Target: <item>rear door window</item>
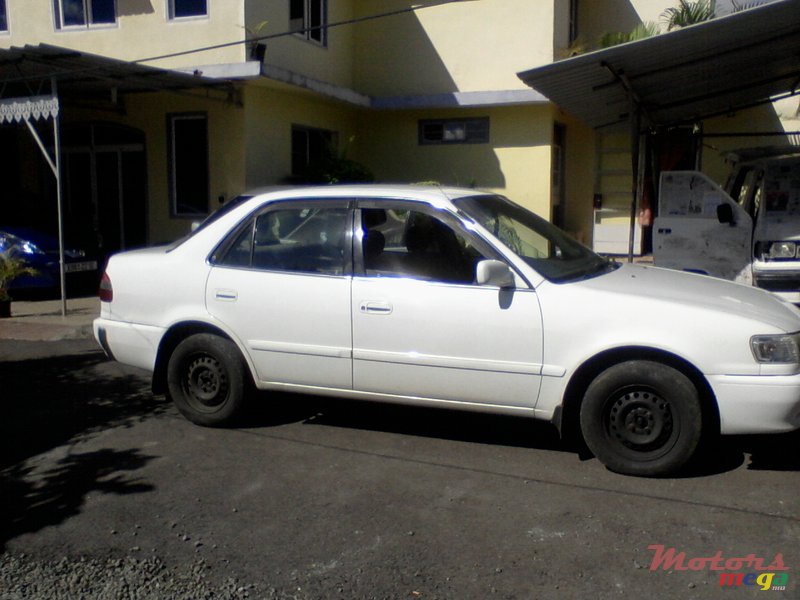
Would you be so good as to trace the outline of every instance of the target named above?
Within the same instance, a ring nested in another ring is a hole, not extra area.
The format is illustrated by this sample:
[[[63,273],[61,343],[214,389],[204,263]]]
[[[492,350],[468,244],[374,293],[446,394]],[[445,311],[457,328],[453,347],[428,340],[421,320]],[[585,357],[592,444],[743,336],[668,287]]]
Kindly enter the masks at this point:
[[[237,229],[212,257],[212,262],[217,265],[259,270],[329,275],[343,275],[348,271],[349,257],[348,242],[351,218],[347,206],[343,204],[333,205],[315,202],[302,205],[276,206],[259,214]]]

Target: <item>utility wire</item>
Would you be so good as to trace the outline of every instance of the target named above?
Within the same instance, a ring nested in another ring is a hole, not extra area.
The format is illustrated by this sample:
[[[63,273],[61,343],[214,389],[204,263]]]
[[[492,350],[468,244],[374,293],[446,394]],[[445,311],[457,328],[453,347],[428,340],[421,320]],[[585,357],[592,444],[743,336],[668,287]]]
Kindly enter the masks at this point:
[[[427,8],[460,2],[465,0],[441,0],[437,2],[421,6],[415,6],[337,22],[261,36],[203,47],[162,55],[135,60],[130,62],[139,63],[151,62],[196,53],[214,50],[259,41],[264,41],[293,35],[302,34],[370,21],[414,12]]]
[[[326,24],[293,30],[208,46],[195,48],[183,51],[129,61],[121,61],[133,64],[148,63],[175,57],[193,54],[260,41],[264,41],[338,27],[357,24],[374,20],[412,13],[428,8],[461,2],[466,0],[440,0],[421,6],[414,6]],[[71,69],[66,69],[50,75],[60,79],[65,76],[87,74],[107,69],[108,65]],[[42,79],[42,75],[33,75],[1,80],[3,84],[33,81]]]

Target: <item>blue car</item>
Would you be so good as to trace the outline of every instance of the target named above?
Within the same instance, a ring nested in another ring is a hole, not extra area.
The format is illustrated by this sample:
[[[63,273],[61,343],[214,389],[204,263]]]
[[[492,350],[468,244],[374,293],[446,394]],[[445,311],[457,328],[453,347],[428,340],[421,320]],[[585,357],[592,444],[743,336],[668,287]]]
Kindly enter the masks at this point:
[[[59,243],[56,237],[31,228],[12,226],[0,226],[0,252],[10,251],[14,256],[25,259],[36,271],[36,275],[24,275],[12,281],[9,286],[9,290],[58,290],[60,286],[59,257]],[[68,288],[73,282],[94,282],[97,277],[98,263],[96,259],[87,255],[85,250],[65,247],[65,268]]]

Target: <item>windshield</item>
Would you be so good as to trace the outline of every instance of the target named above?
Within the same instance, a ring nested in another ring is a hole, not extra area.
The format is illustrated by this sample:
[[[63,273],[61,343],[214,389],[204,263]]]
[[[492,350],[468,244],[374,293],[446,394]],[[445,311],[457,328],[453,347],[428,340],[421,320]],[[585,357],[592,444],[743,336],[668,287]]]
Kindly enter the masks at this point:
[[[488,230],[507,247],[548,280],[557,283],[569,282],[599,275],[614,269],[616,265],[599,256],[574,240],[565,233],[543,219],[501,196],[488,195],[460,198],[453,203],[476,222]]]

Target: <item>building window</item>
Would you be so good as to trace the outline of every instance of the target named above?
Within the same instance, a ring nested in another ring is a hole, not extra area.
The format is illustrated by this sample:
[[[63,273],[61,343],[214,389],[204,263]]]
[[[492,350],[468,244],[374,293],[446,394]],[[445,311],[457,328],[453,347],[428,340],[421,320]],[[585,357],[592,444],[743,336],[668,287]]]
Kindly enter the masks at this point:
[[[579,0],[570,0],[569,7],[569,23],[568,40],[569,44],[575,43],[579,35],[578,26],[578,4]]]
[[[0,0],[0,32],[8,32],[8,21],[6,7],[6,0]]]
[[[56,28],[86,27],[116,24],[116,13],[115,0],[54,0],[54,9]]]
[[[168,115],[169,164],[171,212],[174,217],[192,217],[208,214],[209,194],[209,177],[207,115],[194,113],[191,114]]]
[[[419,145],[425,145],[489,143],[489,118],[484,116],[479,118],[452,119],[432,120],[419,120]]]
[[[321,45],[327,45],[327,0],[289,0],[290,6],[290,22],[289,26],[292,31],[297,31],[297,35]]]
[[[330,130],[292,125],[292,179],[307,180],[315,166],[319,166],[324,161],[332,156],[336,145],[336,133]]]
[[[169,18],[173,19],[197,17],[208,16],[208,0],[169,0]]]

